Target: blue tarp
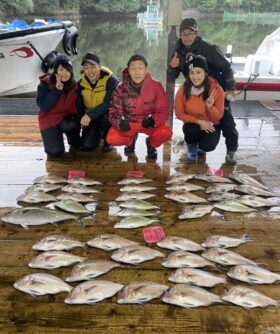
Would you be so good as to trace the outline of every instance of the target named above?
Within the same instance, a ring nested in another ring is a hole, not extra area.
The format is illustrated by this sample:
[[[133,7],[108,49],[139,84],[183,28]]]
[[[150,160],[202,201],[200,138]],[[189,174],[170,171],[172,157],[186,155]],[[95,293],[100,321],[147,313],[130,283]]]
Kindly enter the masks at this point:
[[[19,19],[14,19],[11,23],[7,23],[5,24],[0,22],[0,32],[11,32],[15,31],[22,30],[34,27],[39,27],[55,23],[60,23],[63,21],[59,20],[52,20],[48,21],[40,20],[36,20],[31,24],[29,25],[25,20]]]

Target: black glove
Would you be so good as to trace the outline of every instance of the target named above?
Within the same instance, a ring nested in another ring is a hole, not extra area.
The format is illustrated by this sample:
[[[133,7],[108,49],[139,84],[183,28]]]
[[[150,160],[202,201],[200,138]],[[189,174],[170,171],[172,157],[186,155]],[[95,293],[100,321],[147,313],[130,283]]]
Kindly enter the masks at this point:
[[[143,119],[142,123],[142,127],[145,128],[154,128],[155,124],[155,122],[151,115],[149,115],[149,116]]]
[[[131,128],[128,122],[124,117],[123,115],[120,122],[120,125],[119,126],[122,131],[129,131]]]

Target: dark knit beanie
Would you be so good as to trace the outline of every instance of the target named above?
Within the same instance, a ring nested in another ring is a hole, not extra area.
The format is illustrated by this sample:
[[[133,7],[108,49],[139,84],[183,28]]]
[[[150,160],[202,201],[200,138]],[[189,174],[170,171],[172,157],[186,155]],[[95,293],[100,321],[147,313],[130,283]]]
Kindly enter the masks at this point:
[[[60,65],[66,65],[70,67],[72,70],[73,68],[73,66],[71,61],[69,57],[65,54],[61,54],[57,56],[54,63],[54,68],[56,68]]]
[[[203,56],[198,55],[188,54],[187,57],[187,61],[189,69],[196,67],[202,68],[204,71],[208,73],[209,71],[208,66],[206,60]]]

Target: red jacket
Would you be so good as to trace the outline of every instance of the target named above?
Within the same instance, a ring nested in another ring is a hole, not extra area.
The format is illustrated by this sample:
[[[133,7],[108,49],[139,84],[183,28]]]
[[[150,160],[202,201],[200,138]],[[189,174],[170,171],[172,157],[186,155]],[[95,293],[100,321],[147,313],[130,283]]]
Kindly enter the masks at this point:
[[[175,98],[175,111],[177,118],[185,123],[196,123],[197,120],[206,120],[211,122],[214,124],[219,124],[220,119],[223,117],[224,109],[224,93],[222,88],[215,79],[209,77],[210,83],[210,93],[214,90],[216,91],[216,95],[214,104],[210,110],[207,110],[205,103],[202,96],[192,96],[187,100],[184,94],[184,86],[182,85],[177,92]]]
[[[122,75],[122,80],[114,91],[112,97],[109,109],[109,117],[110,123],[118,130],[122,115],[130,122],[142,122],[143,119],[151,114],[155,122],[155,127],[163,124],[167,121],[169,114],[169,108],[167,96],[160,82],[152,78],[150,73],[147,74],[141,88],[140,95],[133,91],[129,84],[129,76],[127,68],[124,68]]]
[[[38,119],[40,131],[55,126],[61,122],[67,115],[72,115],[77,114],[78,111],[76,106],[77,100],[77,85],[66,95],[61,91],[57,90],[55,86],[50,82],[50,78],[49,73],[40,77],[41,82],[38,87],[37,92],[37,96],[36,100],[39,107],[39,112]]]

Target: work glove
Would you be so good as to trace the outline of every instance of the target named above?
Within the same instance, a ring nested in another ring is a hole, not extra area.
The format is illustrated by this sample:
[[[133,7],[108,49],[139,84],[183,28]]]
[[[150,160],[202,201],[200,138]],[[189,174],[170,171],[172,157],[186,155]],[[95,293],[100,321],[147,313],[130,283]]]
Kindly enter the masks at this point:
[[[122,131],[129,131],[131,128],[128,122],[125,118],[126,117],[122,116],[119,127]]]
[[[155,124],[155,122],[151,115],[150,113],[150,115],[142,120],[142,127],[145,128],[154,128]]]

